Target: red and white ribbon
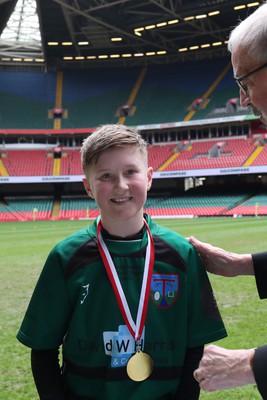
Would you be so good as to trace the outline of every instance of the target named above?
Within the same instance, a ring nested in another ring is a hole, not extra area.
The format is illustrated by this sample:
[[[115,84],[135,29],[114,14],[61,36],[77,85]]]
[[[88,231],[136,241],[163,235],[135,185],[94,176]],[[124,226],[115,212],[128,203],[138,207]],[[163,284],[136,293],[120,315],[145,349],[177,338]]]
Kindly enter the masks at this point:
[[[146,250],[143,278],[137,314],[136,323],[134,322],[121,284],[114,264],[106,245],[101,234],[102,223],[100,217],[97,224],[98,247],[109,278],[122,315],[125,322],[134,339],[138,342],[141,338],[145,323],[147,314],[150,291],[152,274],[153,270],[155,253],[153,239],[148,225],[144,218],[144,221],[148,234],[148,242]]]

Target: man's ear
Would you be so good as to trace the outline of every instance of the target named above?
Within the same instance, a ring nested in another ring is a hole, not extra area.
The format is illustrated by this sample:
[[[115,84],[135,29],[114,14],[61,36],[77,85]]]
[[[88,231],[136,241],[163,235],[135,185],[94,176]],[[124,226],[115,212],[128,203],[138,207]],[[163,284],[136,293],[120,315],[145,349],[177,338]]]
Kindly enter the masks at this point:
[[[86,191],[89,197],[92,197],[90,198],[94,199],[94,197],[89,183],[87,179],[85,178],[83,178],[83,184]]]

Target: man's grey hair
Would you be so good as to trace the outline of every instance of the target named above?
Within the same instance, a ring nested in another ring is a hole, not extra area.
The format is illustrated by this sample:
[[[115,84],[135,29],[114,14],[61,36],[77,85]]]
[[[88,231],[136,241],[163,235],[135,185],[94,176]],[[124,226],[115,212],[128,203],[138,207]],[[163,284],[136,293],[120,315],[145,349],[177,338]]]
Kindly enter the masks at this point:
[[[244,20],[239,23],[232,31],[229,38],[228,45],[228,49],[231,53],[235,52],[239,48],[244,49],[250,57],[254,59],[259,63],[263,63],[267,62],[267,4],[264,4],[259,7],[249,16]]]

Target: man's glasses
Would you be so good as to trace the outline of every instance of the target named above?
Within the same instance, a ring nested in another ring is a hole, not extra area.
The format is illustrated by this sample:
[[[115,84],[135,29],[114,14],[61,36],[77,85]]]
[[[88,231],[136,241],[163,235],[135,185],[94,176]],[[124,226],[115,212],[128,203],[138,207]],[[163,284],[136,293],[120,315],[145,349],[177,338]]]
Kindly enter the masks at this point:
[[[245,75],[239,78],[234,77],[235,80],[239,87],[243,92],[246,96],[248,93],[248,89],[246,85],[242,82],[244,80],[253,74],[257,72],[266,67],[267,67],[267,63],[264,64]]]

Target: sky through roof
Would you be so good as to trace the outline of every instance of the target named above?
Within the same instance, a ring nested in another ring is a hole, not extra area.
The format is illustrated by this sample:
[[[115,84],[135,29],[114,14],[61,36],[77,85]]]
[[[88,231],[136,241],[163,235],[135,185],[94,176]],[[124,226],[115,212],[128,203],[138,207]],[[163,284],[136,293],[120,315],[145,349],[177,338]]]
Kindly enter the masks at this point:
[[[5,28],[2,33],[1,37],[1,41],[3,41],[17,45],[28,45],[37,48],[41,48],[41,38],[39,25],[39,21],[36,8],[36,0],[18,0],[15,8]]]

